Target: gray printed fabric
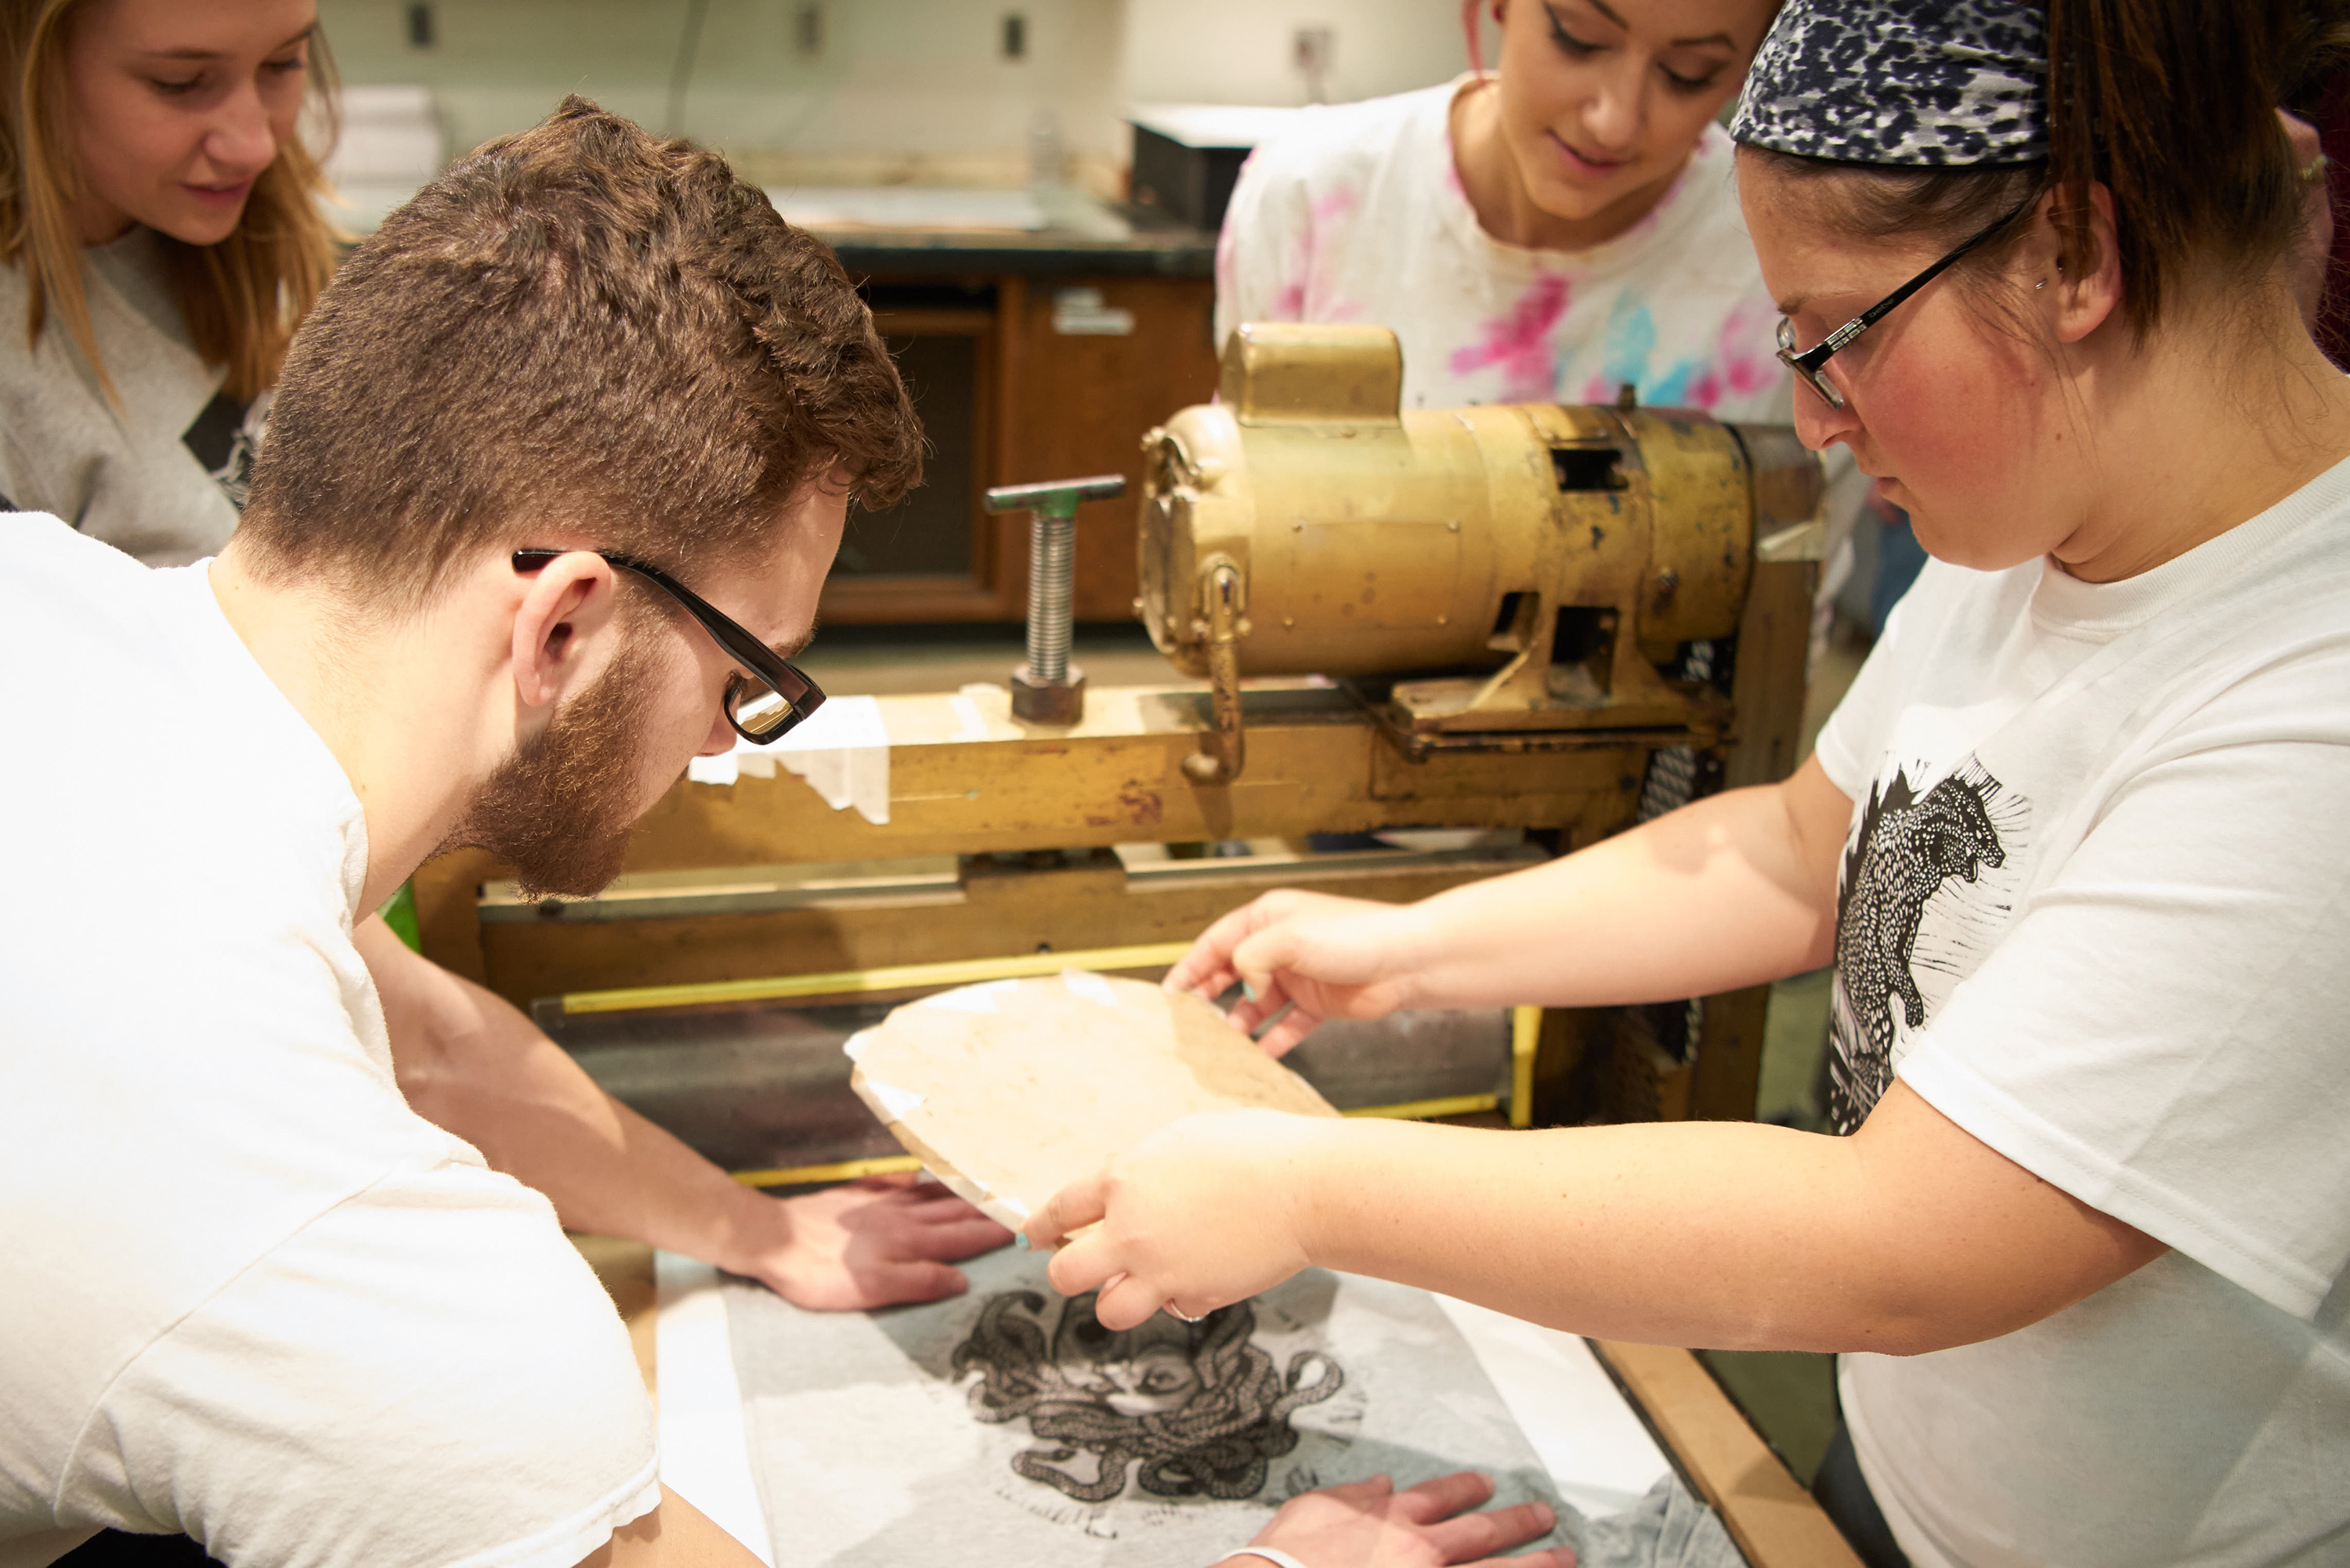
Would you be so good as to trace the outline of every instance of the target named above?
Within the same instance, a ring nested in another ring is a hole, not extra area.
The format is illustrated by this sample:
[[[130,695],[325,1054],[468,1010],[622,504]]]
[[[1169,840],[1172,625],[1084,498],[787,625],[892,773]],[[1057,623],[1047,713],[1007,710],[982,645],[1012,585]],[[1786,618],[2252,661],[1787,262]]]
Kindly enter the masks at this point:
[[[945,1302],[869,1314],[805,1313],[754,1284],[728,1281],[723,1295],[752,1464],[777,1568],[892,1568],[924,1561],[991,1568],[1047,1562],[1076,1568],[1198,1568],[1245,1542],[1289,1496],[1385,1472],[1402,1486],[1468,1467],[1493,1476],[1499,1504],[1541,1499],[1558,1510],[1559,1529],[1544,1542],[1577,1547],[1587,1568],[1742,1568],[1721,1521],[1671,1477],[1624,1513],[1588,1520],[1563,1502],[1469,1346],[1425,1291],[1315,1270],[1188,1327],[1162,1315],[1136,1330],[1112,1334],[1093,1319],[1089,1295],[1064,1301],[1045,1282],[1045,1257],[1005,1249],[967,1263],[971,1293]]]
[[[1755,57],[1730,130],[1739,142],[1801,156],[1867,165],[1906,167],[1990,167],[2043,161],[2048,155],[2045,90],[2047,57],[2043,7],[2027,0],[1789,0]]]

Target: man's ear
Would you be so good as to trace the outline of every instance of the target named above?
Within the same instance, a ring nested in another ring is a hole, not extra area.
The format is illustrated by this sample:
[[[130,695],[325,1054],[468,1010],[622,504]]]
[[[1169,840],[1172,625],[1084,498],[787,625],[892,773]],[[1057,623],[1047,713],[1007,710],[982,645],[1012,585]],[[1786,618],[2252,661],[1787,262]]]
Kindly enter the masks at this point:
[[[2046,286],[2052,295],[2053,327],[2060,342],[2078,343],[2116,315],[2121,306],[2124,289],[2112,193],[2102,182],[2093,182],[2087,187],[2085,210],[2081,216],[2090,251],[2068,265],[2052,257]],[[2052,225],[2055,203],[2070,199],[2064,192],[2052,191],[2044,199]]]
[[[581,679],[588,648],[598,633],[613,625],[617,608],[616,570],[593,551],[571,550],[557,556],[535,574],[514,618],[511,655],[518,698],[525,710],[551,709],[567,690]]]

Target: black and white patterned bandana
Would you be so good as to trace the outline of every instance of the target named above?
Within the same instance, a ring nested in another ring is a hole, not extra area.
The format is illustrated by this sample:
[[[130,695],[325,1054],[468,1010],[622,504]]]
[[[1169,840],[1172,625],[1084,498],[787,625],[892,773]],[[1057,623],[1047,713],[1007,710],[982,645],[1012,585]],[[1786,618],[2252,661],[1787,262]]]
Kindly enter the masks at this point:
[[[2047,62],[2043,8],[2029,0],[1788,0],[1753,61],[1730,132],[1739,142],[1811,158],[1881,166],[1998,166],[2038,161],[2048,157],[2045,91]]]

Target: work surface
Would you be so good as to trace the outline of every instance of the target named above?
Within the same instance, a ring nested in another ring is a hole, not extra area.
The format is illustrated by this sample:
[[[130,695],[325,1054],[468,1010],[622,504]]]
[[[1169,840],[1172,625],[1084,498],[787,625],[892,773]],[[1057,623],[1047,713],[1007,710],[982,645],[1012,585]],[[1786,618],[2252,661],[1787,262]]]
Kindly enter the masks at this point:
[[[1442,1306],[1470,1343],[1564,1500],[1596,1513],[1636,1496],[1663,1464],[1650,1429],[1670,1449],[1675,1465],[1719,1512],[1752,1568],[1859,1568],[1859,1561],[1813,1501],[1754,1433],[1696,1358],[1684,1350],[1574,1339],[1457,1303]],[[703,1265],[633,1243],[584,1235],[576,1239],[625,1319],[647,1384],[658,1397],[664,1480],[766,1558],[773,1556],[755,1489],[718,1275]],[[1582,1407],[1587,1418],[1607,1421],[1580,1438],[1520,1406]],[[1618,1470],[1586,1470],[1611,1454],[1622,1460]]]
[[[1618,1539],[1670,1469],[1636,1412],[1582,1341],[1408,1288],[1315,1271],[1190,1327],[1162,1317],[1119,1335],[1099,1329],[1085,1298],[1064,1302],[1043,1282],[1043,1259],[1008,1248],[973,1262],[969,1296],[874,1315],[804,1314],[762,1290],[677,1258],[660,1258],[659,1350],[663,1479],[779,1568],[914,1562],[950,1552],[963,1563],[1053,1561],[1171,1568],[1210,1561],[1258,1529],[1283,1498],[1313,1487],[1390,1472],[1403,1484],[1465,1467],[1494,1474],[1503,1501],[1541,1497],[1604,1524],[1570,1516],[1560,1532],[1598,1563],[1659,1561]],[[1718,1530],[1704,1525],[1716,1550],[1664,1562],[1735,1563]]]

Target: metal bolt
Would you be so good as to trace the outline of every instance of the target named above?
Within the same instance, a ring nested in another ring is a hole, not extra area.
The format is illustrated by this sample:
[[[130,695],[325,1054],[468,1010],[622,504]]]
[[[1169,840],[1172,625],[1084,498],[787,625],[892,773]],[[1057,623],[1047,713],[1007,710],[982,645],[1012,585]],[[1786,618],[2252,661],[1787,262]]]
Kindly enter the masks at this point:
[[[1025,509],[1033,511],[1026,665],[1013,673],[1011,683],[1014,716],[1029,722],[1063,725],[1074,724],[1082,717],[1083,680],[1069,666],[1073,589],[1075,513],[1080,500],[1122,495],[1127,484],[1122,475],[1102,475],[1083,479],[993,488],[986,493],[984,506],[992,513]]]
[[[1040,509],[1033,518],[1030,567],[1030,596],[1026,639],[1029,679],[1038,685],[1055,685],[1066,682],[1070,643],[1074,555],[1074,517],[1055,517]]]

